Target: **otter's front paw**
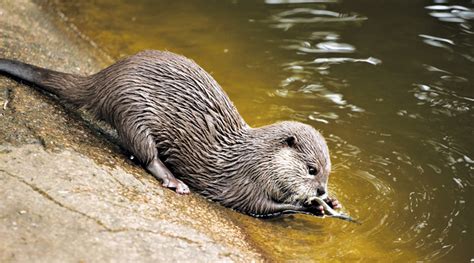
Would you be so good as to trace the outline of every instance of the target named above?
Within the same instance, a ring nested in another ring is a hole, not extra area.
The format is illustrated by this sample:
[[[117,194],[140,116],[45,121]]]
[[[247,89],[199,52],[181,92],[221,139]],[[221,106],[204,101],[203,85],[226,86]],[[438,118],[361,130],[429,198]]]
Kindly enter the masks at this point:
[[[323,200],[332,208],[335,209],[341,209],[342,207],[342,206],[336,198],[329,198],[329,197]]]

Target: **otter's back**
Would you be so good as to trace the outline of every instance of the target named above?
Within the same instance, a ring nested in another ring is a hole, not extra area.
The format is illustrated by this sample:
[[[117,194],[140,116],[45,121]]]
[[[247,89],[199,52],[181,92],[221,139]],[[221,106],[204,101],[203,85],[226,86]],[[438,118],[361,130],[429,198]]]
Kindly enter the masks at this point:
[[[86,107],[97,114],[101,118],[107,120],[118,129],[133,129],[150,134],[155,138],[159,152],[179,162],[184,158],[199,160],[204,159],[202,154],[212,152],[213,148],[218,148],[228,135],[235,134],[247,126],[235,107],[217,82],[204,70],[193,61],[182,56],[170,52],[152,51],[145,51],[124,59],[96,74],[90,77],[96,91],[94,96]],[[207,147],[206,151],[199,151],[203,147]]]

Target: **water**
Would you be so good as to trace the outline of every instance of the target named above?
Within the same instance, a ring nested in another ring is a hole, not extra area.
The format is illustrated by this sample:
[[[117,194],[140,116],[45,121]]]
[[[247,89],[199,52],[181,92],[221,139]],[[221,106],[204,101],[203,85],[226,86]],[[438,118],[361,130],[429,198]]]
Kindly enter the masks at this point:
[[[357,0],[341,2],[337,0],[196,1],[111,1],[57,1],[57,7],[82,33],[115,58],[145,49],[169,50],[191,57],[213,75],[226,91],[248,123],[257,126],[281,120],[298,120],[312,125],[323,132],[330,147],[334,169],[330,179],[330,190],[342,203],[346,212],[363,222],[361,226],[334,219],[323,219],[307,216],[294,216],[269,220],[259,220],[230,212],[230,216],[246,230],[250,239],[270,258],[276,260],[327,260],[344,261],[355,260],[398,261],[431,260],[467,262],[474,257],[473,213],[474,127],[473,109],[474,101],[474,2],[439,0],[431,1],[395,0],[377,1]]]

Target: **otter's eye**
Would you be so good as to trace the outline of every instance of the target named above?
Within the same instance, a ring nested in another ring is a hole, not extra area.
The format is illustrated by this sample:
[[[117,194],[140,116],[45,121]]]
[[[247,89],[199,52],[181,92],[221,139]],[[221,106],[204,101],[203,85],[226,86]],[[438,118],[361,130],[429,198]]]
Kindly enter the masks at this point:
[[[316,168],[312,166],[308,166],[308,170],[309,174],[315,176],[318,172],[318,170]]]

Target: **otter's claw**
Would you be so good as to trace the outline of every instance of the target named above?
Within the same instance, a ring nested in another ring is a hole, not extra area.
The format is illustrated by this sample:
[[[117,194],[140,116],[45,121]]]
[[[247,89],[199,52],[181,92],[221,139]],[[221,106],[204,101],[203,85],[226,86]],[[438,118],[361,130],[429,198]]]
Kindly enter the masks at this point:
[[[315,214],[313,210],[314,215],[318,215],[320,209],[319,206],[323,207],[323,215],[328,215],[326,216],[337,218],[348,221],[358,223],[357,221],[353,219],[349,216],[342,213],[340,213],[334,210],[330,205],[330,204],[336,208],[341,206],[337,200],[326,197],[325,197],[324,201],[322,198],[318,197],[312,197],[308,202],[313,205],[318,205],[316,206],[312,206],[317,208],[317,210]]]
[[[175,193],[182,194],[189,194],[190,192],[189,187],[184,183],[182,181],[178,180],[178,184],[175,190],[177,192]]]
[[[335,209],[341,209],[342,207],[342,206],[336,198],[327,198],[323,200],[332,208]]]
[[[171,189],[175,189],[175,192],[179,194],[189,194],[190,192],[189,187],[183,182],[173,177],[174,178],[165,178],[163,181],[163,186]]]

